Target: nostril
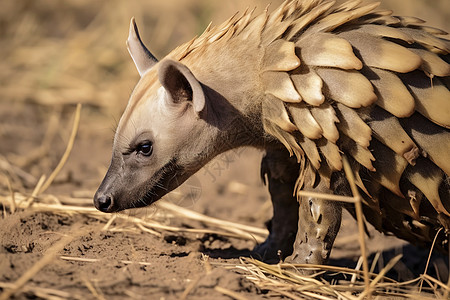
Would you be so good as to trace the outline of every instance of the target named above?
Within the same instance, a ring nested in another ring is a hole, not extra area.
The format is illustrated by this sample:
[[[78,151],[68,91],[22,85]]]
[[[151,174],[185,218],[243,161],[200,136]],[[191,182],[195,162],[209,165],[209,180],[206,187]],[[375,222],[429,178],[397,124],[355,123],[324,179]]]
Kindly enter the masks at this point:
[[[97,207],[100,211],[104,212],[108,212],[108,211],[112,206],[113,200],[112,202],[112,197],[108,195],[103,195],[97,198],[97,202],[98,206]]]

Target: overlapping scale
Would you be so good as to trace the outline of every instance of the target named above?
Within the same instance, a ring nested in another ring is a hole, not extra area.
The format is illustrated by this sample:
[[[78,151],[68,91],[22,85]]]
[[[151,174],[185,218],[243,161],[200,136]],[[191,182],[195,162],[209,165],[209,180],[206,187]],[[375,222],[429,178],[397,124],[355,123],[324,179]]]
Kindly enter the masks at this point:
[[[433,76],[437,76],[441,77],[450,76],[450,65],[442,59],[436,54],[426,50],[422,49],[409,49],[413,52],[421,57],[422,61],[420,68],[424,71]]]
[[[404,27],[398,29],[412,37],[416,42],[430,50],[436,53],[447,55],[450,51],[449,42],[438,38],[429,33],[415,28],[410,28]]]
[[[409,89],[415,100],[416,110],[429,119],[443,127],[450,128],[450,92],[448,89],[439,78],[435,78],[431,79],[417,71],[413,73],[403,74],[400,76],[402,80]]]
[[[444,175],[442,171],[436,166],[428,160],[424,159],[420,159],[417,163],[415,167],[409,168],[405,173],[406,178],[422,192],[427,198],[433,206],[438,213],[442,213],[450,217],[450,214],[445,208],[440,198],[439,192],[439,188],[441,184],[444,179]]]
[[[290,134],[278,127],[277,125],[266,119],[263,119],[263,124],[265,132],[271,135],[280,141],[286,148],[289,152],[291,156],[294,155],[296,156],[298,161],[300,162],[304,155],[304,152],[302,151],[293,135]]]
[[[308,158],[313,167],[317,170],[320,168],[321,159],[318,151],[316,143],[312,140],[306,137],[306,136],[302,136],[304,137],[299,138],[299,143],[305,154]]]
[[[408,117],[415,112],[415,102],[413,97],[403,83],[395,73],[381,69],[365,67],[361,72],[370,80],[375,89],[375,92],[378,98],[376,104],[397,117],[401,118]]]
[[[285,106],[284,102],[277,98],[273,96],[268,96],[262,104],[262,115],[265,120],[268,120],[277,125],[281,129],[287,132],[294,132],[298,128],[291,122]]]
[[[289,71],[294,69],[300,66],[300,60],[295,53],[295,45],[294,43],[279,39],[273,42],[266,47],[264,58],[263,56],[262,69],[264,71]]]
[[[402,40],[410,44],[414,43],[414,39],[406,33],[394,27],[372,24],[367,24],[363,25],[355,26],[354,30],[352,27],[352,32],[357,32],[378,37],[384,37]]]
[[[325,101],[325,97],[322,92],[323,82],[322,80],[314,70],[306,65],[302,65],[296,72],[291,75],[291,78],[297,91],[298,91],[304,101],[310,105],[317,106],[321,104]]]
[[[312,115],[309,109],[306,104],[302,102],[298,104],[289,104],[288,107],[289,111],[294,123],[302,134],[310,139],[317,139],[321,137],[323,132],[320,126]]]
[[[338,144],[340,148],[347,153],[363,166],[369,170],[373,172],[377,171],[373,165],[373,161],[376,161],[373,155],[369,149],[358,144],[352,139],[346,135],[342,134],[339,139],[339,143]]]
[[[421,64],[421,58],[410,50],[400,45],[381,38],[359,32],[345,31],[337,35],[349,41],[356,50],[363,61],[364,64],[371,67],[375,67],[402,73],[410,72],[418,68]]]
[[[407,133],[418,145],[422,149],[425,151],[425,155],[430,159],[450,177],[450,161],[449,157],[450,141],[450,131],[433,123],[423,116],[416,112],[410,118],[398,119]]]
[[[336,124],[339,120],[336,115],[334,108],[328,103],[324,103],[318,107],[311,107],[311,113],[322,129],[322,133],[324,137],[332,143],[336,143],[339,137],[339,133]]]
[[[409,164],[407,160],[401,156],[397,154],[386,146],[374,139],[371,145],[373,152],[377,154],[377,159],[373,163],[373,164],[377,171],[371,176],[382,185],[398,196],[404,198],[399,185],[401,177],[406,168]]]
[[[370,144],[372,137],[372,131],[370,127],[364,122],[356,111],[342,104],[338,103],[336,112],[339,120],[338,127],[339,131],[343,133],[349,137],[357,143],[363,147],[367,148]]]
[[[293,84],[289,75],[285,72],[265,71],[261,76],[262,83],[265,88],[265,93],[272,95],[286,102],[290,102],[294,103],[299,102],[303,99],[301,97],[298,93]]]
[[[359,72],[354,70],[343,70],[332,68],[317,68],[316,70],[317,74],[321,77],[324,83],[323,92],[328,98],[352,108],[356,108],[368,106],[374,103],[378,99],[374,92],[373,86],[367,78]]]
[[[361,61],[354,54],[351,44],[346,40],[338,37],[330,33],[319,33],[307,36],[304,38],[300,38],[296,43],[300,50],[299,50],[301,59],[307,65],[311,66],[334,67],[344,69],[361,69],[362,65]]]
[[[406,159],[410,164],[414,165],[419,155],[419,149],[412,139],[405,131],[396,117],[390,114],[386,111],[378,107],[374,107],[370,112],[369,117],[366,121],[372,130],[373,134],[378,140],[398,154]]]
[[[341,171],[343,166],[342,159],[339,147],[335,144],[324,138],[321,138],[317,143],[318,147],[325,158],[332,171]]]

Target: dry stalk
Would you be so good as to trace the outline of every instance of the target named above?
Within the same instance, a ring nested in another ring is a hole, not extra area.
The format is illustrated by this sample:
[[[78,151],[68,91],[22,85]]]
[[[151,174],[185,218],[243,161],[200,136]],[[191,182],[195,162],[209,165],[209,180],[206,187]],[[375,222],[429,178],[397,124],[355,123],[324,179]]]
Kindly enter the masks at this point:
[[[83,277],[83,281],[85,285],[95,298],[99,300],[105,300],[105,299],[101,292],[98,292],[97,290],[88,279],[84,278]]]
[[[213,288],[218,292],[230,297],[237,300],[247,300],[247,298],[235,292],[225,288],[218,286],[217,286]]]
[[[102,229],[102,231],[107,231],[113,222],[116,220],[117,216],[118,215],[112,215],[112,216],[107,222]]]
[[[61,159],[56,167],[50,175],[45,183],[39,191],[39,193],[43,193],[51,184],[55,178],[59,173],[65,164],[70,154],[73,147],[76,135],[77,134],[80,120],[81,110],[82,107],[80,103],[78,103],[76,109],[73,125],[71,134],[65,151]]]
[[[298,297],[295,295],[286,291],[284,291],[278,288],[273,287],[269,287],[269,290],[271,290],[282,295],[282,296],[287,297],[294,300],[303,300],[303,298]]]
[[[180,297],[180,300],[185,300],[191,291],[193,290],[200,280],[204,275],[202,274],[198,274],[195,279],[191,281],[187,287],[186,287],[184,291]]]
[[[24,181],[28,184],[30,185],[36,182],[36,180],[33,175],[30,174],[20,168],[16,166],[11,164],[4,156],[0,155],[0,169],[5,175],[7,177],[9,176],[12,180],[12,182],[16,185],[18,189],[22,190],[24,188],[23,185],[22,181]]]
[[[363,256],[360,256],[355,267],[355,270],[359,270],[362,265],[363,258],[361,257]],[[353,274],[350,281],[351,283],[355,283],[357,278],[357,274],[355,274],[357,273]]]
[[[319,270],[338,273],[343,274],[348,274],[353,275],[351,274],[363,275],[363,271],[342,267],[325,265],[303,264],[283,264],[285,263],[277,265],[284,269],[288,269],[290,268],[295,270],[300,269],[306,269],[319,271]],[[245,264],[249,263],[258,266],[266,265],[266,264],[257,260],[253,259],[245,258],[241,258],[241,263]],[[388,277],[384,277],[383,280],[392,283],[396,283],[398,282]],[[371,277],[375,277],[379,274],[372,273],[368,273]]]
[[[371,294],[369,278],[369,268],[368,264],[367,251],[365,241],[364,222],[364,218],[362,208],[361,196],[355,183],[353,172],[345,156],[343,156],[343,162],[345,174],[350,185],[355,202],[355,207],[358,226],[359,236],[359,240],[361,252],[363,259],[363,266],[365,289],[366,287],[365,294],[371,300]]]
[[[252,240],[255,239],[259,242],[263,241],[265,237],[257,236],[253,235],[245,231],[234,228],[230,228],[225,225],[230,222],[224,221],[225,224],[221,224],[220,219],[216,219],[215,225],[218,225],[220,229],[229,231],[231,232],[213,230],[209,229],[200,229],[184,228],[165,225],[158,222],[152,220],[148,221],[145,221],[140,218],[122,215],[119,214],[118,217],[125,220],[130,221],[136,224],[140,224],[146,227],[149,227],[155,229],[159,229],[167,231],[176,232],[199,233],[204,233],[215,234],[235,238]],[[194,220],[199,220],[198,218],[194,218]]]
[[[391,268],[402,258],[402,254],[400,254],[398,255],[389,261],[389,262],[380,272],[373,280],[370,284],[372,288],[378,283]],[[365,293],[361,294],[364,295],[364,294]]]
[[[309,299],[349,299],[353,300],[365,297],[366,287],[358,283],[346,282],[340,282],[339,285],[331,285],[325,281],[318,281],[310,276],[306,276],[293,272],[288,272],[285,270],[305,266],[303,265],[291,265],[287,264],[271,265],[267,265],[257,260],[245,258],[241,258],[241,264],[231,267],[242,270],[250,274],[245,277],[252,281],[261,288],[275,291],[275,289],[299,293]],[[418,295],[418,291],[413,289],[414,284],[418,282],[420,278],[405,282],[398,282],[392,279],[385,277],[385,274],[397,263],[401,256],[397,256],[389,262],[383,270],[378,274],[368,273],[373,279],[371,283],[371,289],[376,295],[403,298],[408,298],[417,299]],[[330,266],[326,266],[316,265],[316,269],[340,274],[344,273],[353,274],[364,274],[362,271]],[[436,285],[445,290],[444,283],[437,284],[438,280],[427,275],[423,279],[428,282],[431,286]],[[277,280],[268,277],[264,274],[274,276]],[[421,299],[428,294],[420,294]],[[439,297],[435,287],[435,294]],[[355,293],[360,294],[355,297]]]
[[[424,272],[423,274],[426,275],[431,257],[432,252],[434,248],[435,243],[440,232],[443,228],[440,228],[437,232],[433,240],[433,242],[428,256],[427,261]],[[420,281],[419,292],[422,290],[423,283],[423,280]],[[449,279],[450,281],[450,278]]]
[[[39,194],[39,192],[41,188],[44,183],[46,177],[44,176],[46,175],[42,175],[39,180],[34,189],[30,197],[27,198],[24,204],[24,208],[26,209],[27,208],[32,204],[34,200]]]
[[[88,258],[80,257],[64,256],[60,256],[60,259],[68,261],[87,262],[99,262],[104,260],[102,259]],[[144,266],[152,265],[152,263],[146,262],[124,260],[120,260],[119,262],[127,265],[131,264],[146,265]]]
[[[373,273],[378,262],[379,262],[379,258],[381,257],[381,253],[379,250],[375,255],[373,259],[371,267],[369,271],[369,273]]]
[[[163,201],[158,204],[158,206],[174,214],[186,217],[190,219],[199,221],[210,224],[217,225],[222,228],[239,229],[241,233],[244,231],[255,234],[264,236],[268,236],[268,230],[252,226],[236,223],[223,220],[207,216],[202,214],[173,204],[166,201]]]
[[[447,288],[445,292],[444,293],[444,298],[448,299],[450,294],[450,242],[449,245],[449,250],[448,248],[449,252],[449,277],[447,283]]]
[[[430,282],[432,282],[443,289],[448,292],[450,292],[450,288],[447,285],[436,279],[427,274],[422,274],[421,277],[422,278],[429,281]]]
[[[205,270],[205,272],[208,276],[212,271],[211,263],[209,261],[209,256],[206,255],[202,253],[201,259],[203,263]]]
[[[10,209],[11,213],[14,213],[16,210],[16,206],[15,193],[12,187],[12,185],[10,179],[6,176],[8,188],[10,195],[11,199],[10,203],[11,203]],[[3,208],[6,209],[6,207]]]
[[[147,228],[141,224],[137,223],[139,224],[136,224],[138,228],[145,232],[152,234],[158,237],[161,237],[162,235],[162,234],[158,232],[151,229]]]
[[[47,288],[44,288],[31,285],[27,285],[23,287],[23,291],[26,292],[31,292],[37,296],[42,298],[49,299],[83,299],[83,297],[76,295],[72,293],[66,292],[59,290]],[[0,282],[0,288],[5,289],[12,289],[16,286],[12,283]]]
[[[298,196],[310,197],[314,197],[319,199],[323,199],[333,201],[344,202],[351,203],[355,203],[355,198],[353,197],[345,196],[330,194],[313,192],[304,190],[301,190],[296,192]]]

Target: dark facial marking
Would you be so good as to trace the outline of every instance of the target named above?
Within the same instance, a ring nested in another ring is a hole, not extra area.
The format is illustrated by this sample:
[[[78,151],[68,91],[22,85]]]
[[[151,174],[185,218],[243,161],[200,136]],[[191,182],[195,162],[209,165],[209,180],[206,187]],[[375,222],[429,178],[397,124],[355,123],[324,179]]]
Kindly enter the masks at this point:
[[[174,188],[180,184],[174,184],[173,179],[176,177],[173,175],[182,170],[177,166],[177,165],[175,160],[171,160],[158,171],[155,173],[154,177],[158,178],[151,188],[147,191],[141,199],[139,199],[139,204],[148,205],[152,204]]]

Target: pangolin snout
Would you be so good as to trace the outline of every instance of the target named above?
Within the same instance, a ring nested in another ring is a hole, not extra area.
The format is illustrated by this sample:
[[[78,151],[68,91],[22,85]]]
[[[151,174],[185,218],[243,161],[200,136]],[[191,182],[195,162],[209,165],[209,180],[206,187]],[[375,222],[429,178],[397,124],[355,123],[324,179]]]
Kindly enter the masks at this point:
[[[94,197],[94,204],[97,209],[103,212],[108,213],[113,211],[113,205],[114,203],[112,195],[106,194],[101,193],[97,192]]]

